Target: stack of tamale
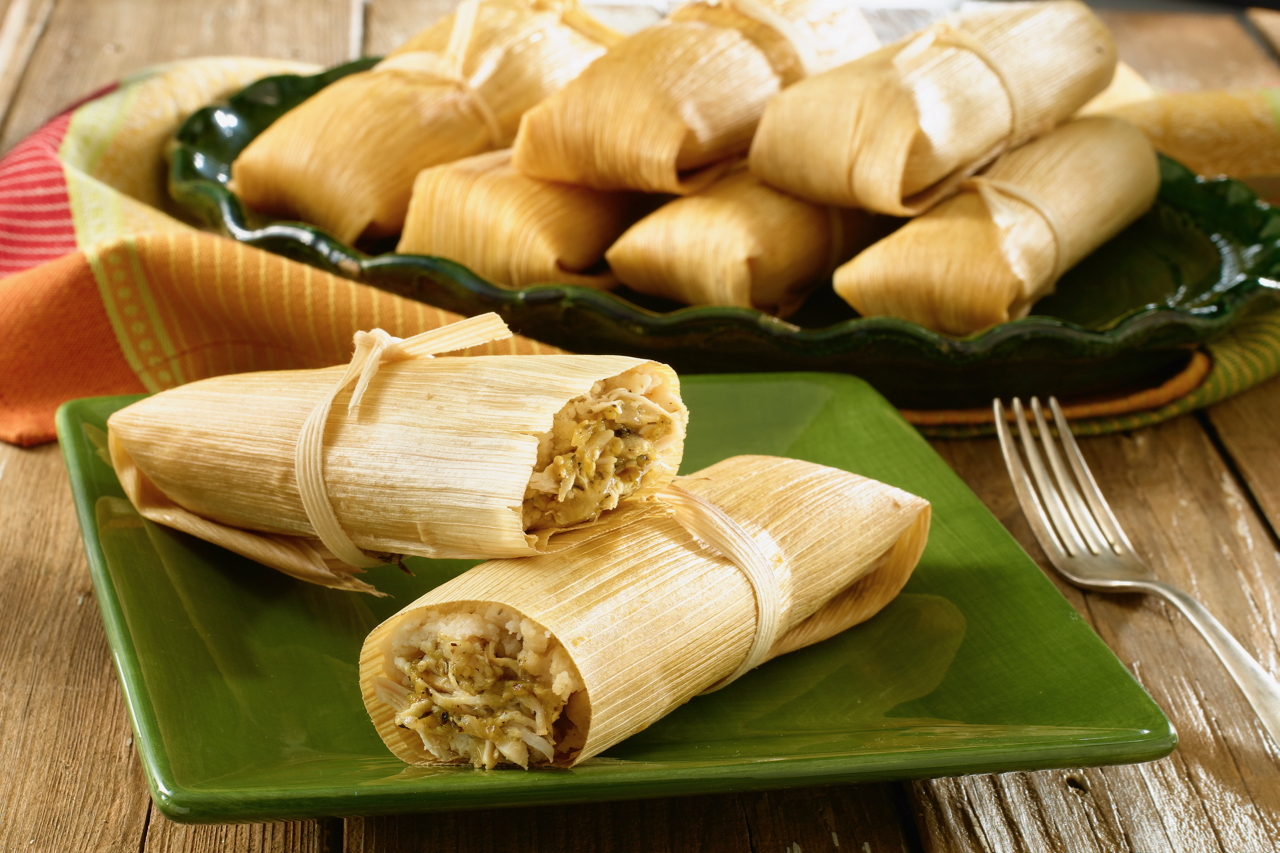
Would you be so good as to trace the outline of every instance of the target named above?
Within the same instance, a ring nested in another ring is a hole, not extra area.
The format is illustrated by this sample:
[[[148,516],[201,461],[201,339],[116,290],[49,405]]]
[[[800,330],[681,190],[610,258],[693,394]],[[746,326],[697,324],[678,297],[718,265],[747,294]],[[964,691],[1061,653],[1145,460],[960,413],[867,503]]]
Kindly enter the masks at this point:
[[[571,80],[620,37],[583,13],[574,0],[463,0],[456,11],[404,44],[372,70],[346,76],[284,115],[249,145],[233,164],[233,188],[250,207],[276,216],[300,218],[323,227],[343,242],[351,243],[361,236],[388,236],[401,232],[416,174],[423,168],[510,145],[523,113]]]
[[[622,41],[589,67],[575,81],[526,114],[515,142],[515,167],[529,176],[605,189],[621,189],[684,194],[711,183],[728,165],[729,158],[746,153],[766,103],[778,92],[806,76],[860,56],[878,43],[855,5],[841,0],[727,0],[718,4],[695,2],[679,7],[667,19]]]
[[[656,25],[622,39],[589,20],[571,0],[464,0],[457,13],[403,46],[372,72],[344,79],[283,118],[249,147],[234,166],[236,188],[256,207],[299,214],[348,239],[401,232],[398,252],[446,256],[505,288],[558,282],[606,289],[617,285],[689,303],[747,306],[785,317],[838,268],[836,291],[861,313],[898,315],[950,334],[967,334],[1024,313],[1071,265],[1142,213],[1152,197],[1150,152],[1111,124],[1086,124],[1068,134],[1082,149],[1074,182],[1065,158],[1036,155],[1009,161],[1037,163],[1011,190],[1004,158],[1046,135],[1106,88],[1116,69],[1115,46],[1101,21],[1079,0],[991,4],[879,49],[862,13],[847,0],[730,0],[688,3]],[[332,117],[377,103],[420,117],[388,134],[374,122]],[[967,199],[865,252],[902,217],[922,216],[959,193]],[[903,248],[928,232],[929,253]],[[1042,225],[1009,225],[1021,215]]]

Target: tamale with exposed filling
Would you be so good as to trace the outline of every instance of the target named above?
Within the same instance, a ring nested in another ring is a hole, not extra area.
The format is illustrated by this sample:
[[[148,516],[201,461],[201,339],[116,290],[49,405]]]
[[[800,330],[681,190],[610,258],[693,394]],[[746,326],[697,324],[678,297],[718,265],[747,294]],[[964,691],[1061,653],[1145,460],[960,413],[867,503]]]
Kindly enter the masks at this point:
[[[372,591],[354,573],[404,555],[465,558],[512,557],[551,552],[598,534],[632,514],[650,511],[648,498],[673,478],[681,457],[687,416],[675,372],[660,363],[630,357],[569,355],[426,357],[479,345],[510,334],[495,315],[484,315],[399,342],[382,332],[358,333],[356,355],[351,365],[326,369],[248,373],[216,377],[173,388],[120,410],[108,422],[111,458],[127,494],[144,517],[196,535],[302,579],[329,586]]]
[[[802,81],[774,98],[766,109],[750,151],[750,170],[774,187],[817,202],[858,207],[899,216],[917,215],[956,191],[959,184],[1002,153],[1050,130],[1107,87],[1116,65],[1116,48],[1108,30],[1086,6],[1076,0],[1050,0],[1046,2],[998,3],[939,24],[843,66]]]
[[[986,172],[967,181],[965,190],[911,221],[840,268],[833,279],[837,293],[862,314],[898,316],[942,333],[964,335],[1026,315],[1034,301],[1051,292],[1060,275],[1145,212],[1152,205],[1160,185],[1158,164],[1150,143],[1135,126],[1116,118],[1090,117],[1071,121],[1047,135],[1003,156]]]
[[[804,76],[858,57],[879,44],[858,7],[843,0],[729,0],[716,4],[696,2],[678,7],[668,18],[625,39],[588,68],[578,79],[526,114],[515,143],[515,167],[528,176],[604,189],[624,189],[683,194],[708,184],[724,170],[727,159],[746,152],[767,100]]]
[[[634,734],[686,702],[771,658],[822,640],[871,617],[898,594],[920,558],[927,536],[931,509],[925,500],[873,480],[805,461],[743,455],[725,460],[667,487],[658,497],[672,512],[649,514],[569,551],[521,560],[497,560],[482,564],[419,598],[371,632],[361,652],[360,673],[364,703],[381,737],[394,754],[412,764],[573,766]]]
[[[232,164],[232,187],[249,207],[277,217],[297,218],[320,226],[344,242],[396,234],[402,229],[415,176],[423,168],[510,145],[523,112],[566,84],[620,36],[589,17],[573,0],[463,0],[456,11],[402,45],[372,70],[349,75],[328,86],[272,124],[248,146]]]
[[[565,283],[600,288],[614,287],[618,280],[602,265],[605,251],[641,212],[641,199],[635,194],[602,191],[526,177],[512,167],[510,149],[480,155],[424,170],[417,177],[405,227],[397,252],[440,256],[459,262],[494,284],[513,289],[536,283]]]
[[[730,173],[705,189],[666,204],[628,229],[605,254],[615,276],[634,290],[694,305],[731,305],[756,308],[782,317],[794,312],[813,289],[829,280],[834,269],[888,231],[890,219],[859,210],[834,208],[805,201],[769,187],[743,169]]]

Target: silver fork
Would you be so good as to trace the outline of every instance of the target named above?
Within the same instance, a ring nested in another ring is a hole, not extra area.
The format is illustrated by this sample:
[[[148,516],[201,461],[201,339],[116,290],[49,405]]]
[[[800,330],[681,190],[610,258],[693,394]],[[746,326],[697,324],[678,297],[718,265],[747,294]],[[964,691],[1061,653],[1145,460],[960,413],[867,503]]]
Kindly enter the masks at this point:
[[[1038,397],[1030,402],[1039,436],[1054,476],[1051,480],[1039,453],[1020,400],[1013,399],[1013,411],[1031,475],[1027,473],[1005,418],[1004,406],[998,398],[993,403],[996,428],[1017,498],[1035,535],[1054,566],[1070,582],[1085,589],[1108,592],[1138,592],[1160,595],[1179,608],[1214,650],[1244,694],[1274,742],[1280,746],[1280,685],[1196,599],[1177,587],[1156,578],[1136,554],[1101,493],[1080,452],[1056,398],[1049,399],[1059,438],[1075,479],[1068,474],[1048,426]]]

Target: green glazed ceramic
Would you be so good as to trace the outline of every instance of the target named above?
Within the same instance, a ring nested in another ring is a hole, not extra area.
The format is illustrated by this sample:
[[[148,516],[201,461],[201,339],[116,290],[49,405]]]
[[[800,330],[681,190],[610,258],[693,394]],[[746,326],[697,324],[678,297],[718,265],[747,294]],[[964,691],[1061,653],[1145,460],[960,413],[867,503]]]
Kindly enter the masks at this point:
[[[496,310],[515,331],[575,352],[626,354],[662,360],[683,373],[816,370],[860,375],[898,406],[912,408],[987,407],[994,396],[1055,395],[1065,398],[1120,392],[1157,384],[1186,366],[1193,346],[1220,333],[1250,311],[1276,304],[1280,262],[1280,213],[1259,202],[1247,186],[1231,180],[1202,181],[1174,161],[1161,159],[1162,189],[1153,210],[1065,276],[1056,295],[1037,303],[1031,316],[964,339],[950,338],[894,318],[860,318],[828,288],[820,290],[798,314],[785,322],[754,310],[730,307],[684,307],[621,289],[612,293],[565,285],[536,286],[513,292],[494,287],[456,263],[436,257],[390,254],[370,256],[305,223],[271,222],[246,211],[227,186],[233,159],[276,118],[338,78],[370,67],[377,60],[365,59],[313,76],[282,75],[259,80],[225,102],[196,112],[178,131],[171,147],[170,193],[183,208],[233,238],[396,293],[468,316]],[[390,252],[394,244],[364,247]]]
[[[652,727],[572,770],[530,771],[408,767],[387,752],[364,712],[357,683],[357,656],[364,637],[377,622],[474,563],[409,559],[413,577],[387,566],[364,576],[391,597],[381,599],[304,584],[214,546],[141,519],[125,498],[105,454],[105,419],[136,396],[72,401],[59,411],[58,426],[103,619],[154,801],[167,817],[186,822],[228,822],[622,799],[1152,760],[1171,752],[1177,740],[1161,711],[980,501],[881,396],[857,378],[826,374],[688,376],[683,383],[691,420],[682,472],[690,473],[732,454],[783,454],[863,473],[922,495],[934,504],[928,548],[904,593],[874,619],[820,644],[769,663],[720,692],[694,699]]]

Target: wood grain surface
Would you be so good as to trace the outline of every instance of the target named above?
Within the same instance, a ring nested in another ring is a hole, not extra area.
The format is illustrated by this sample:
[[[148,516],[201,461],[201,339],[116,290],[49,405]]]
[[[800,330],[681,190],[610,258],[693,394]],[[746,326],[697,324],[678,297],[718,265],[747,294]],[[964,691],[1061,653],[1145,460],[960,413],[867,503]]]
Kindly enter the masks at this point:
[[[677,851],[1071,851],[1250,853],[1280,849],[1280,753],[1259,729],[1242,697],[1190,625],[1169,607],[1144,597],[1087,595],[1049,576],[1168,713],[1182,737],[1176,754],[1149,764],[553,808],[195,828],[169,822],[151,807],[95,602],[60,454],[53,445],[24,451],[0,444],[0,755],[0,851],[332,851],[558,850]],[[1280,553],[1280,379],[1209,410],[1136,433],[1085,440],[1084,450],[1135,545],[1159,575],[1195,593],[1272,672],[1279,672]],[[355,53],[382,54],[449,9],[452,0],[243,0],[199,3],[156,0],[9,0],[0,26],[0,147],[7,149],[68,102],[148,64],[204,54],[278,55],[333,65]],[[1208,15],[1105,12],[1125,59],[1157,86],[1179,89],[1280,84],[1280,68],[1234,13]],[[934,442],[936,447],[1042,566],[1047,566],[1012,495],[997,445],[989,441]],[[1264,32],[1276,19],[1250,13],[1251,24]]]

